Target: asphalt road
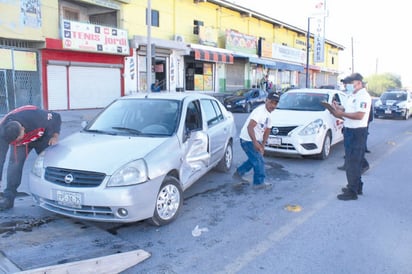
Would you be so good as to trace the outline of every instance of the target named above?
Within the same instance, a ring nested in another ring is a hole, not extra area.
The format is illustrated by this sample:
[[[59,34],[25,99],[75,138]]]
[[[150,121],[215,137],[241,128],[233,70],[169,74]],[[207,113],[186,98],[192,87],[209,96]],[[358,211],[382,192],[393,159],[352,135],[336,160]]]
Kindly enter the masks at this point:
[[[325,161],[296,158],[266,157],[267,179],[275,184],[271,191],[261,190],[255,191],[248,187],[234,190],[230,174],[210,172],[185,193],[184,207],[178,219],[172,224],[162,227],[153,227],[144,222],[129,224],[111,224],[88,222],[81,223],[107,233],[113,238],[151,253],[151,258],[122,273],[412,273],[412,233],[410,228],[412,223],[412,198],[411,171],[409,167],[412,157],[408,151],[412,151],[412,121],[376,119],[371,125],[368,144],[372,153],[366,155],[372,167],[363,177],[365,194],[356,201],[339,201],[335,197],[346,183],[345,173],[335,168],[343,163],[343,144],[333,147],[330,157]],[[245,158],[237,140],[234,151],[234,166],[240,164]],[[78,130],[79,122],[65,122],[65,132]],[[239,128],[246,118],[247,114],[234,114]],[[0,249],[11,237],[1,237]],[[21,191],[25,190],[26,181],[22,183]],[[56,219],[46,225],[53,226]],[[88,251],[79,248],[79,253]],[[68,237],[67,242],[74,240]]]

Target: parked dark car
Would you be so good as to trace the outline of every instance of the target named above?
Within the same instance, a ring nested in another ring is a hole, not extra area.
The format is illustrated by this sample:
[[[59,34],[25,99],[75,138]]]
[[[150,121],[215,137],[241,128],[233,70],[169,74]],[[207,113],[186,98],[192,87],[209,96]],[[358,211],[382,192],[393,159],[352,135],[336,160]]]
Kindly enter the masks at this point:
[[[380,118],[397,118],[408,119],[412,113],[412,96],[411,92],[407,91],[399,90],[395,90],[391,91],[387,91],[383,93],[379,99],[375,104],[375,117]]]
[[[240,111],[248,113],[259,105],[265,102],[267,96],[267,92],[261,89],[255,88],[250,88],[248,89],[241,89],[236,91],[229,95],[224,98],[223,103],[227,110],[234,112],[236,111]]]

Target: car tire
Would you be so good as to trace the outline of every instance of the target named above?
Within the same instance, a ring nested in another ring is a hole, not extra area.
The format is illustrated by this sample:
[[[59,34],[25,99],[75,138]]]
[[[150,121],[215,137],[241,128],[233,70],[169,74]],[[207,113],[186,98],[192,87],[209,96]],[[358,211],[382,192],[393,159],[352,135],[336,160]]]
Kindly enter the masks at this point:
[[[327,159],[330,153],[331,145],[331,134],[330,132],[326,132],[328,133],[326,134],[323,142],[322,149],[321,153],[317,155],[317,158],[322,160]]]
[[[409,110],[407,110],[406,109],[405,114],[403,118],[405,120],[407,120],[409,118],[410,114],[409,115]]]
[[[179,212],[183,204],[183,192],[179,182],[175,177],[171,176],[166,176],[164,180],[156,197],[154,214],[153,214],[152,218],[148,220],[150,224],[157,226],[161,226],[166,225],[172,222],[176,219]]]
[[[252,107],[250,103],[247,103],[245,106],[245,113],[250,113],[252,109]]]
[[[222,158],[219,162],[216,167],[217,170],[221,172],[229,172],[229,171],[231,168],[233,160],[233,149],[232,144],[233,143],[229,142],[226,147],[226,149]]]

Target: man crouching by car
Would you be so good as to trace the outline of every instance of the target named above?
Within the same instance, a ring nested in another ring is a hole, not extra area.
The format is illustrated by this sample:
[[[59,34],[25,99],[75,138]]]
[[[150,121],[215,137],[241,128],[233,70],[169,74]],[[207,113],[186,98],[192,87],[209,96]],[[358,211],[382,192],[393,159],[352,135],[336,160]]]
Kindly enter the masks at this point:
[[[23,167],[26,159],[33,147],[38,155],[46,148],[57,143],[59,137],[61,125],[61,119],[60,114],[54,112],[42,110],[33,105],[27,105],[18,108],[7,114],[0,122],[0,183],[2,178],[2,173],[6,155],[9,147],[11,148],[7,171],[7,185],[4,191],[3,195],[0,199],[0,211],[9,209],[13,207],[15,198],[17,194],[17,189],[21,183]]]

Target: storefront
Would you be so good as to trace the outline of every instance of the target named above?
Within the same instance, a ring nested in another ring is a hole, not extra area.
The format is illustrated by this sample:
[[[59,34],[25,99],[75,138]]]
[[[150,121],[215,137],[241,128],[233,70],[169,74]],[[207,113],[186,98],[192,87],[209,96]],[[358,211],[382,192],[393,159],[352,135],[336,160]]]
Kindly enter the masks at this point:
[[[124,70],[124,57],[130,54],[126,31],[113,28],[63,20],[63,40],[46,38],[46,45],[41,53],[44,108],[52,110],[99,108],[104,107],[115,99],[124,95],[124,83],[122,77]],[[73,33],[75,28],[77,33]]]
[[[133,54],[130,58],[134,58],[133,64],[137,64],[136,69],[137,78],[131,79],[127,73],[131,70],[127,68],[130,66],[126,64],[126,72],[125,77],[130,84],[131,85],[126,84],[126,91],[132,89],[130,86],[135,85],[137,91],[143,92],[147,91],[147,86],[158,80],[162,91],[166,91],[183,90],[184,82],[184,61],[183,56],[190,54],[190,48],[184,43],[180,37],[174,41],[154,38],[151,39],[152,67],[152,79],[147,84],[147,37],[135,35],[130,42]]]
[[[226,74],[227,76],[226,65],[230,66],[233,62],[234,58],[231,52],[223,49],[206,46],[195,44],[191,44],[190,46],[192,50],[190,55],[184,57],[185,70],[185,89],[195,91],[209,91],[213,92],[218,91],[226,91]]]

